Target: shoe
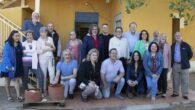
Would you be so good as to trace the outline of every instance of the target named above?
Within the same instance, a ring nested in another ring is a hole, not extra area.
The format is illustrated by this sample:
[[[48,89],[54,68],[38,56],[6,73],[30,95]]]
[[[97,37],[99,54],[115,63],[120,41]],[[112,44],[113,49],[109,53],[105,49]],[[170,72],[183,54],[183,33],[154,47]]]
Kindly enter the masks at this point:
[[[157,96],[162,94],[163,93],[159,92],[155,95]]]
[[[178,97],[180,95],[175,94],[172,94],[171,97]]]
[[[7,100],[10,102],[14,102],[14,99],[10,96],[9,95]]]
[[[163,93],[161,96],[163,98],[167,97],[165,96],[167,95]]]
[[[133,94],[130,93],[126,96],[130,99],[133,99]]]
[[[124,100],[124,97],[119,94],[118,94],[114,96],[117,97],[115,98],[122,100]]]
[[[18,97],[17,98],[18,103],[19,102],[23,102],[24,100],[24,98],[20,96]]]
[[[85,99],[81,94],[81,98],[82,102],[87,102],[88,101],[86,97]]]
[[[184,99],[187,100],[189,99],[188,96],[183,96]]]
[[[73,99],[74,98],[73,94],[69,94],[68,97],[69,99]]]

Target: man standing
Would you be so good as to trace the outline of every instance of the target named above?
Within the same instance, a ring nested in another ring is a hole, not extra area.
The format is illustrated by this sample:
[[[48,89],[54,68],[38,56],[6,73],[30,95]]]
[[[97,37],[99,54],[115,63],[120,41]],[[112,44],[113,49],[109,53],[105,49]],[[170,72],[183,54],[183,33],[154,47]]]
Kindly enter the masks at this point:
[[[109,32],[108,25],[109,24],[102,24],[102,33],[99,35],[102,36],[103,40],[104,44],[103,42],[104,46],[105,50],[104,48],[105,59],[109,57],[109,40],[114,36],[108,33]]]
[[[54,45],[56,49],[57,50],[53,52],[54,56],[56,60],[59,60],[61,55],[61,44],[59,36],[57,32],[56,31],[55,29],[54,31],[54,27],[52,23],[50,23],[47,25],[48,31],[48,36],[52,38],[54,42]]]
[[[175,35],[175,43],[173,43],[171,47],[172,55],[172,59],[173,77],[173,94],[170,96],[175,97],[179,96],[179,91],[180,83],[181,81],[181,89],[182,95],[184,99],[188,100],[188,95],[189,77],[189,72],[190,64],[189,60],[192,58],[193,54],[192,50],[191,49],[190,45],[182,40],[182,37],[180,32],[176,32]]]
[[[136,32],[137,24],[136,22],[131,22],[129,25],[129,32],[125,32],[123,35],[128,41],[129,48],[130,52],[130,55],[133,53],[136,42],[139,40],[139,32]]]
[[[121,61],[119,60],[117,60],[117,49],[115,48],[111,48],[109,52],[109,57],[111,57],[103,61],[101,68],[101,79],[103,83],[103,94],[104,98],[108,98],[110,97],[110,93],[111,85],[112,83],[116,83],[117,85],[116,91],[115,93],[115,97],[122,100],[125,98],[120,95],[120,94],[123,87],[125,83],[125,81],[123,77],[124,75],[124,68]]]
[[[33,12],[31,18],[31,20],[28,20],[24,21],[22,28],[23,33],[26,34],[27,29],[28,30],[32,30],[33,32],[33,38],[34,40],[38,40],[39,36],[40,38],[40,34],[39,31],[42,26],[43,26],[39,21],[39,13],[35,12]]]

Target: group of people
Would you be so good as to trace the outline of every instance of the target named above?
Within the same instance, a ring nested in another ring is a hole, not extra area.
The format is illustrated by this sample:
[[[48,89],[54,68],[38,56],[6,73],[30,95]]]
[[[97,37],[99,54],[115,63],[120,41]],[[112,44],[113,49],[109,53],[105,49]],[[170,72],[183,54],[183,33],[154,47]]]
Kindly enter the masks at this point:
[[[66,43],[66,48],[61,52],[60,38],[56,31],[55,31],[52,23],[49,23],[45,28],[38,20],[39,16],[38,13],[33,12],[32,19],[24,22],[23,31],[25,34],[25,38],[23,42],[20,41],[19,31],[13,30],[5,43],[1,68],[1,76],[5,77],[5,87],[8,99],[9,102],[14,100],[10,93],[10,80],[15,79],[15,86],[17,94],[17,100],[22,101],[23,99],[20,94],[20,90],[19,79],[22,78],[23,87],[26,91],[28,88],[28,81],[29,69],[35,74],[38,81],[38,86],[44,95],[47,93],[47,73],[49,73],[49,83],[54,84],[60,83],[64,85],[64,98],[68,98],[70,99],[74,98],[74,91],[77,86],[81,91],[81,100],[84,102],[88,101],[91,96],[100,99],[110,97],[110,92],[114,89],[115,91],[114,96],[121,100],[125,99],[122,93],[126,94],[130,99],[138,95],[144,94],[151,98],[154,102],[157,94],[161,94],[161,97],[165,98],[167,89],[167,74],[172,68],[173,88],[173,92],[172,97],[176,97],[179,96],[179,91],[180,83],[183,98],[188,100],[189,71],[190,65],[189,61],[193,55],[190,45],[182,40],[182,36],[180,32],[175,32],[175,42],[171,46],[167,42],[167,37],[165,33],[154,32],[153,40],[149,40],[149,34],[147,30],[143,30],[139,32],[136,31],[137,26],[136,22],[131,22],[129,25],[129,31],[124,33],[122,27],[116,27],[115,30],[114,35],[108,34],[108,24],[102,24],[102,33],[99,35],[99,29],[96,24],[92,24],[89,28],[89,33],[81,40],[76,37],[75,31],[70,32],[68,41]]]

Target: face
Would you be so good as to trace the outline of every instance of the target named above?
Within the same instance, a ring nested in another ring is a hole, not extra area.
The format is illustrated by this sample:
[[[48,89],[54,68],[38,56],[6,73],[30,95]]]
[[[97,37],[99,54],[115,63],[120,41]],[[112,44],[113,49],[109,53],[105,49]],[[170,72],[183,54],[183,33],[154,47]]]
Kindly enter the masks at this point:
[[[103,25],[102,28],[103,33],[108,33],[108,25]]]
[[[136,28],[137,28],[136,24],[131,24],[130,27],[130,32],[135,33],[136,32]]]
[[[48,24],[48,26],[47,27],[49,32],[53,32],[54,29],[53,24]]]
[[[96,36],[98,32],[98,28],[94,26],[92,29],[92,36]]]
[[[159,32],[157,31],[156,30],[153,34],[155,40],[158,40],[159,38]]]
[[[47,32],[40,32],[40,36],[42,37],[46,37],[47,36]]]
[[[64,52],[63,56],[66,61],[69,61],[71,58],[71,54],[68,52]]]
[[[175,38],[176,42],[181,42],[182,40],[181,34],[178,32],[175,34]]]
[[[28,42],[32,42],[33,38],[33,34],[31,33],[27,33],[26,38],[26,39]]]
[[[136,53],[134,55],[134,60],[137,61],[139,60],[139,55],[140,54]]]
[[[122,36],[122,30],[120,28],[116,29],[116,33],[115,31],[116,37],[121,38]]]
[[[156,52],[157,50],[157,45],[156,44],[152,44],[151,47],[151,52]]]
[[[166,37],[164,36],[162,37],[161,37],[160,41],[162,44],[166,43]]]
[[[70,35],[70,39],[72,40],[76,39],[76,33],[75,32],[71,32]]]
[[[37,23],[39,20],[39,16],[32,16],[32,21],[33,23]]]
[[[90,60],[94,62],[97,61],[98,57],[97,53],[95,52],[93,52],[90,56]]]
[[[146,31],[143,31],[142,34],[141,38],[142,36],[142,40],[146,40],[147,39],[147,35]]]
[[[14,42],[18,42],[20,39],[20,34],[19,33],[15,33],[13,36],[13,38]]]
[[[109,54],[109,56],[112,60],[116,60],[117,58],[117,51],[116,50],[112,50]]]

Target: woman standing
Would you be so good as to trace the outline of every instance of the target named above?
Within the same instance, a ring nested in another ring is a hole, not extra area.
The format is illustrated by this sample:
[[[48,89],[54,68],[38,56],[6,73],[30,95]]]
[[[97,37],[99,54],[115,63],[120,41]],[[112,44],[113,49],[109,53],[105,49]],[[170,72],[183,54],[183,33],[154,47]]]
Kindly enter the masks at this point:
[[[142,30],[140,33],[139,37],[139,41],[137,41],[135,46],[134,51],[136,50],[140,52],[142,59],[144,54],[144,53],[147,49],[148,51],[149,41],[149,34],[147,30]]]
[[[36,77],[38,80],[38,87],[43,93],[44,79],[43,73],[38,63],[37,50],[37,41],[33,40],[33,31],[29,30],[27,31],[26,32],[26,42],[25,40],[22,44],[23,48],[23,59],[22,57],[23,61],[24,73],[22,80],[23,82],[23,86],[26,91],[28,88],[28,82],[29,70],[33,70],[32,71],[36,76]]]
[[[160,36],[159,49],[159,50],[163,55],[164,64],[163,69],[158,82],[158,89],[161,94],[161,97],[164,98],[166,97],[167,83],[167,74],[169,69],[170,71],[171,67],[171,48],[169,44],[167,42],[167,38],[166,34],[162,33]]]
[[[54,60],[53,51],[55,51],[55,47],[53,41],[53,39],[52,38],[47,36],[48,35],[47,32],[47,28],[45,27],[41,27],[40,32],[40,37],[37,42],[37,50],[39,57],[39,61],[42,72],[43,70],[44,78],[44,92],[46,92],[47,84],[47,69],[49,73],[50,84],[51,83],[53,83],[55,76],[55,65]]]
[[[61,73],[61,84],[65,85],[64,86],[64,96],[65,100],[67,98],[71,99],[75,98],[73,96],[73,92],[75,88],[76,84],[77,68],[77,61],[72,58],[72,55],[70,50],[67,49],[63,51],[62,56],[62,60],[57,63],[56,71],[56,75],[54,84],[57,84],[59,80],[60,75]]]
[[[82,101],[85,102],[87,101],[89,96],[92,95],[96,97],[97,99],[101,99],[102,97],[102,95],[99,89],[100,81],[100,66],[98,62],[99,51],[96,49],[92,49],[88,52],[87,59],[87,60],[81,63],[81,64],[78,71],[78,81],[79,87],[82,91],[81,96]]]
[[[22,55],[23,57],[22,49],[22,45],[20,41],[20,35],[18,31],[14,30],[10,33],[10,34],[7,40],[6,40],[3,52],[2,62],[1,67],[1,76],[5,77],[5,87],[8,101],[14,101],[14,100],[10,93],[10,81],[13,80],[15,84],[15,87],[17,96],[17,100],[22,103],[23,99],[20,95],[20,86],[19,81],[20,79],[23,75],[23,68]]]
[[[134,51],[132,55],[133,58],[132,59],[130,64],[128,65],[127,70],[127,74],[126,79],[128,86],[128,92],[130,92],[130,94],[128,94],[129,99],[130,98],[134,98],[132,97],[137,96],[137,94],[141,94],[145,92],[144,83],[144,78],[143,80],[144,76],[143,78],[144,74],[144,70],[142,62],[140,53],[138,52],[140,51]]]
[[[154,42],[150,43],[150,44],[147,52],[145,52],[143,60],[143,63],[145,71],[145,75],[147,83],[148,93],[149,91],[148,97],[151,97],[151,99],[154,103],[155,102],[155,98],[157,90],[157,86],[158,80],[162,71],[163,67],[163,58],[162,53],[159,52],[159,48],[157,43],[155,42]]]
[[[70,33],[70,37],[67,43],[66,44],[66,49],[69,49],[70,50],[72,54],[72,58],[76,60],[78,63],[79,65],[81,61],[81,50],[82,46],[81,48],[82,44],[82,41],[81,40],[76,38],[76,34],[75,31],[71,31]]]

